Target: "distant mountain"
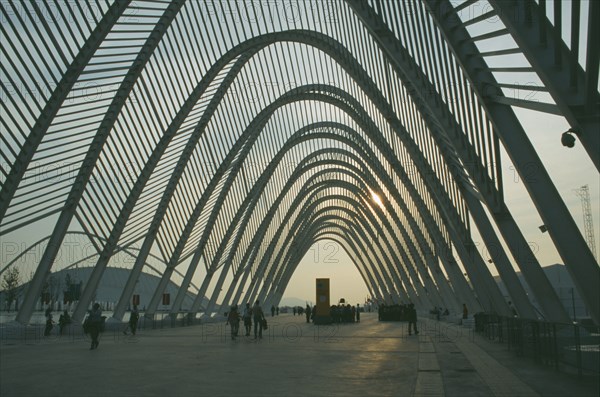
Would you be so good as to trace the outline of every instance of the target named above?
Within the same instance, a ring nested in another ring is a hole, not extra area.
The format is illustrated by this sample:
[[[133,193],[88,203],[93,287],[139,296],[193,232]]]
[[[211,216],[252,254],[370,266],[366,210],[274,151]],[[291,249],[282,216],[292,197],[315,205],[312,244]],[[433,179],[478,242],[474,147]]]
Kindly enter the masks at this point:
[[[93,300],[101,303],[104,309],[108,310],[112,310],[119,299],[126,282],[132,270],[123,268],[107,267],[102,277],[94,296]],[[52,273],[48,281],[51,299],[62,304],[65,287],[67,273],[75,284],[81,283],[81,288],[85,288],[85,285],[90,277],[93,269],[92,267],[78,267],[80,268],[63,269],[59,271]],[[139,308],[143,311],[151,299],[160,281],[158,276],[144,272],[142,272],[139,277],[134,290],[134,294],[139,296]],[[159,304],[158,309],[163,310],[170,309],[179,289],[178,285],[171,281],[169,281],[163,293],[169,295],[169,304]],[[182,305],[182,310],[188,310],[190,309],[196,296],[188,292],[184,298]],[[3,292],[0,292],[0,302],[4,302]],[[202,301],[202,305],[206,305],[208,299],[205,297]],[[3,304],[1,309],[6,309]]]
[[[292,307],[297,306],[302,306],[302,307],[306,306],[307,302],[307,300],[299,299],[301,298],[291,297],[283,297],[279,305],[280,307],[283,306],[288,306]]]

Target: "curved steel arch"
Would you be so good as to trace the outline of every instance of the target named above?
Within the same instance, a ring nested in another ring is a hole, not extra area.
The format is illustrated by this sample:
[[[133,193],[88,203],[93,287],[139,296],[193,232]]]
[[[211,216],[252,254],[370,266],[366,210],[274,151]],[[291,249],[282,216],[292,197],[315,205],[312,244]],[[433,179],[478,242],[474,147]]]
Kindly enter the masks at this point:
[[[134,268],[134,272],[128,281],[127,286],[131,287],[135,281],[135,279],[141,270],[141,266],[143,258],[145,252],[148,252],[153,241],[152,235],[158,231],[158,219],[162,219],[161,213],[164,214],[164,210],[160,210],[160,208],[166,208],[166,204],[159,204],[159,209],[152,224],[157,226],[150,226],[150,231],[155,230],[155,232],[149,233],[143,245],[142,254],[139,259],[138,264]],[[120,316],[125,307],[125,300],[122,298],[129,294],[128,293],[127,290],[132,289],[127,287],[121,299],[120,300],[120,304],[117,308],[115,315],[118,317]],[[102,258],[103,262],[107,262],[109,257],[112,250],[110,246],[109,246],[105,246],[105,252],[103,253]],[[335,49],[331,42],[333,40],[322,40],[330,47],[325,47],[329,55],[330,54],[334,53]],[[174,192],[174,187],[169,188],[167,187],[165,196],[163,196],[162,203],[164,203],[169,200],[171,193],[168,192]],[[175,184],[181,174],[181,170],[179,173],[175,172],[169,183],[172,187]],[[187,158],[183,157],[180,159],[179,166],[175,169],[183,169],[182,165],[187,162]],[[97,266],[98,271],[95,279],[99,282],[99,275],[103,266],[99,265],[101,266]],[[131,210],[128,208],[132,208],[128,205],[126,205],[122,208],[124,208],[125,214],[129,214]],[[360,66],[354,60],[354,64],[352,70],[360,70]],[[91,298],[93,287],[88,290],[90,291],[85,294],[86,298]],[[123,225],[124,228],[125,222],[123,221],[118,221],[116,226]],[[371,92],[376,92],[378,91],[372,87],[374,86],[369,86]],[[188,148],[189,147],[194,145],[194,139],[188,144]],[[83,311],[85,306],[81,304],[81,308],[76,312]],[[347,58],[343,60],[347,63]],[[108,252],[106,252],[106,247],[108,247]],[[235,50],[231,53],[235,54]],[[380,93],[379,95],[381,99],[382,98]],[[236,151],[232,150],[230,153]],[[312,34],[310,37],[312,40]],[[363,78],[365,73],[363,72]],[[77,314],[82,314],[81,312]],[[86,295],[90,295],[89,297]],[[190,102],[193,103],[194,101]],[[297,38],[294,39],[297,40]],[[210,118],[210,112],[209,115]]]
[[[292,204],[291,206],[292,208],[297,206],[299,204]],[[278,241],[279,239],[280,238],[274,238],[273,241]],[[279,231],[281,231],[281,226],[276,236],[276,237],[279,235]],[[399,222],[396,217],[396,219],[394,220],[397,224]],[[291,229],[296,230],[296,228],[294,225]],[[405,259],[407,255],[406,253],[405,253],[404,254]],[[331,172],[327,170],[325,171],[321,171],[324,172]],[[398,243],[397,241],[397,245],[402,245]],[[277,262],[277,259],[274,261]],[[386,223],[387,225],[387,222],[383,222]],[[319,176],[318,174],[317,177]],[[286,188],[285,190],[287,190]],[[389,226],[388,227],[389,229]]]
[[[260,236],[256,235],[258,236],[258,239],[260,239]],[[271,217],[267,216],[267,219]],[[291,206],[294,207],[294,205]],[[285,190],[287,190],[286,188]]]
[[[389,265],[385,267],[395,284],[402,283],[411,299],[421,306],[428,305],[421,300],[424,287],[421,280],[422,278],[427,285],[428,275],[421,267],[414,271],[418,261],[410,252],[406,252],[405,245],[410,245],[406,241],[403,245],[393,231],[393,227],[382,217],[378,214],[372,214],[372,209],[365,207],[364,201],[371,198],[363,189],[358,189],[359,195],[354,189],[354,185],[344,181],[336,181],[332,185],[352,193],[363,200],[354,199],[349,195],[331,195],[314,199],[310,199],[321,191],[331,188],[327,181],[323,181],[310,187],[311,197],[307,200],[306,207],[302,207],[302,214],[306,216],[297,218],[299,233],[292,238],[303,240],[304,229],[309,229],[314,220],[321,213],[335,210],[357,215],[363,230],[367,230],[369,235],[380,253],[373,258]],[[350,208],[331,203],[328,207],[319,209],[313,213],[312,209],[333,200],[339,203],[350,203]],[[383,236],[385,247],[375,237],[378,235]],[[380,223],[376,221],[382,222],[384,226],[380,228],[374,227]],[[275,258],[274,263],[287,263],[287,261],[279,261]],[[326,175],[333,170],[327,170],[322,173]],[[438,290],[432,289],[432,294]],[[339,174],[340,169],[334,171]],[[397,279],[399,274],[402,280]],[[435,303],[440,303],[438,298]],[[399,264],[403,264],[403,270]],[[391,239],[385,237],[389,235]],[[412,285],[412,289],[407,286]],[[396,265],[390,268],[392,264]]]
[[[399,199],[400,195],[394,187],[395,193],[392,194],[400,204],[404,211],[407,218],[410,214],[405,206],[402,206],[403,202],[402,199]],[[339,152],[341,154],[349,157],[353,157],[350,152],[339,151],[337,150],[333,150],[334,154]],[[309,157],[315,157],[322,153],[330,153],[330,151],[318,151]],[[239,219],[235,218],[229,229],[231,230],[235,228],[235,224]],[[282,193],[287,191],[291,187],[292,181],[287,186],[282,189]],[[421,206],[420,211],[424,212],[428,212],[427,206]],[[414,230],[421,231],[416,225],[413,220],[412,226]],[[278,199],[273,205],[274,208],[279,207]],[[244,209],[244,205],[243,204],[238,213],[238,214],[242,213]],[[268,168],[264,175],[269,175],[271,171],[270,172]],[[249,217],[250,212],[245,212],[246,216],[245,219]],[[390,183],[389,179],[384,179],[384,183]],[[246,220],[240,220],[239,223],[245,224]],[[425,239],[421,238],[420,244],[424,244],[424,240]],[[377,160],[373,159],[372,160],[374,163],[379,164]],[[384,171],[378,176],[386,175]],[[271,218],[267,213],[266,220]],[[360,162],[360,159],[356,158],[354,160]],[[381,166],[374,168],[381,170]],[[339,140],[348,143],[349,142],[341,139]],[[335,161],[330,161],[329,163],[333,164]],[[296,179],[295,177],[290,179],[290,181]],[[257,197],[254,193],[251,197]],[[430,225],[435,225],[435,223],[431,222]],[[229,259],[225,261],[225,262],[229,262]],[[294,141],[289,143],[295,143]],[[258,185],[254,188],[259,187]],[[350,143],[351,147],[353,145]],[[309,158],[306,159],[309,160]],[[390,185],[393,186],[393,184]]]
[[[422,209],[422,211],[427,211],[427,207],[423,206]],[[278,205],[276,201],[273,205],[275,207],[279,206]],[[266,219],[269,219],[269,217],[268,215]],[[287,190],[287,188],[284,188],[284,190]],[[292,180],[294,179],[296,178],[292,178]],[[267,173],[268,175],[268,172]],[[232,226],[233,228],[233,225]]]
[[[497,305],[499,305],[500,308],[501,306],[500,299],[496,299]],[[490,288],[494,288],[492,284],[490,283],[488,283],[488,287]],[[467,254],[469,255],[466,255],[462,258],[467,258],[473,254]],[[515,283],[512,285],[519,286],[518,282],[516,283]],[[484,262],[481,260],[479,260],[479,263],[481,264]],[[524,295],[524,292],[522,292],[521,295]],[[338,94],[343,94],[339,92],[338,90]],[[466,232],[463,232],[463,234],[466,234]],[[503,310],[499,309],[497,310],[501,311]],[[529,313],[533,312],[531,311],[531,309]],[[524,312],[525,312],[524,308],[523,311]],[[357,106],[356,103],[355,106]],[[473,245],[471,244],[470,244],[471,246]],[[473,252],[472,249],[471,252]]]
[[[289,100],[295,100],[293,101],[303,100],[296,98],[292,99],[295,93],[294,91],[302,92],[302,90],[310,91],[311,86],[307,87],[299,87],[298,89],[291,91],[285,96],[281,98],[281,102],[285,104],[289,96]],[[200,215],[200,211],[203,204],[199,204],[201,203],[205,203],[209,195],[205,195],[206,199],[201,200],[197,206],[193,216],[188,222],[195,223],[195,219]],[[237,146],[239,148],[245,148],[247,153],[249,146],[245,144],[243,139],[239,139]],[[319,98],[325,101],[332,101],[330,97],[319,96],[315,93],[310,99]],[[260,128],[250,125],[245,131],[260,131]],[[351,97],[344,93],[338,90],[333,90],[339,95],[343,95],[346,99],[350,99]],[[231,177],[236,175],[234,172],[229,172],[229,182],[226,183],[227,187],[231,183],[232,179]],[[227,157],[232,160],[236,155],[236,151],[232,150]],[[220,169],[226,168],[228,164],[231,160],[227,160],[221,164]],[[256,121],[261,119],[260,115],[255,118],[256,122],[260,125],[260,123],[266,122],[266,119],[262,121]],[[202,238],[200,245],[201,245],[205,242],[209,235],[205,234],[205,237]],[[268,115],[271,109],[266,109],[260,114]],[[199,259],[199,254],[194,257],[193,263],[196,264]],[[218,180],[214,179],[210,186],[217,186]],[[279,106],[276,103],[271,105],[271,108],[275,109]],[[318,85],[313,86],[319,88],[326,89],[326,86]],[[216,174],[218,176],[225,174],[225,171],[221,171]],[[213,210],[212,219],[216,216],[217,211]],[[186,231],[191,234],[191,229],[186,226]],[[241,164],[239,161],[236,170],[237,170]],[[360,118],[355,116],[356,120],[360,120]],[[226,193],[226,188],[221,191]],[[196,252],[201,253],[201,249]],[[207,231],[211,231],[208,228]],[[209,191],[211,189],[206,189]],[[217,200],[218,202],[221,200]],[[354,105],[357,106],[357,104]]]
[[[445,37],[447,43],[472,82],[472,86],[487,115],[495,126],[495,130],[520,174],[533,165],[537,171],[535,181],[523,179],[525,185],[553,239],[554,243],[581,292],[594,320],[600,323],[600,292],[597,287],[596,280],[600,279],[600,269],[588,246],[585,242],[571,215],[554,185],[515,114],[510,106],[494,101],[485,90],[498,85],[463,24],[456,15],[456,11],[445,1],[447,12],[440,13],[439,8],[430,13]],[[425,73],[416,63],[402,44],[377,13],[367,4],[354,0],[347,0],[378,42],[411,89],[418,97],[417,101],[430,111],[422,113],[433,115],[437,123],[450,138],[461,144],[454,146],[465,164],[472,164],[472,153],[465,146],[465,136],[447,107],[443,103]],[[470,174],[502,231],[504,226],[517,230],[513,225],[505,226],[510,220],[506,207],[497,195],[484,187],[483,174],[476,172]],[[509,242],[508,230],[504,230],[503,234]],[[535,283],[535,278],[527,278],[528,282]],[[494,92],[500,91],[494,88]]]
[[[276,237],[278,237],[281,231],[283,226],[287,223],[286,219],[291,216],[291,212],[288,212],[282,222],[275,236],[271,241],[267,249],[267,253],[273,251],[275,242],[280,240]],[[270,261],[268,256],[263,256],[259,268],[263,268],[268,265]],[[226,274],[227,268],[224,268],[221,273],[221,277],[217,283],[218,288],[215,288],[215,291],[218,291],[223,281],[223,275]],[[303,201],[303,196],[299,196],[298,199]],[[317,178],[320,175],[316,175],[318,176],[311,177],[311,179]],[[292,226],[292,230],[296,230],[296,226]],[[214,304],[215,296],[211,300]],[[274,259],[273,262],[277,262],[277,259]],[[256,278],[258,273],[255,273]],[[296,207],[295,205],[290,208]],[[261,270],[256,270],[259,272]],[[224,299],[227,300],[227,298]]]
[[[227,53],[212,70],[219,70],[225,64],[243,51],[259,49],[275,41],[286,40],[314,45],[336,59],[350,72],[359,72],[355,79],[366,92],[380,99],[380,107],[384,102],[383,97],[369,80],[367,74],[349,52],[344,50],[332,39],[324,35],[313,32],[295,31],[261,36],[241,44]],[[150,228],[150,232],[145,238],[139,264],[134,267],[134,272],[128,281],[126,290],[130,290],[134,284],[135,279],[141,270],[142,259],[145,253],[149,251],[164,215],[169,200],[182,173],[191,153],[191,149],[197,141],[203,123],[199,123],[195,139],[190,140],[183,153],[190,153],[181,157],[169,182]],[[120,317],[126,306],[123,298],[130,293],[125,290],[115,313],[115,317]],[[181,117],[177,117],[174,121],[175,126],[180,125],[189,109],[184,108]],[[123,208],[122,217],[127,218],[131,211],[131,204],[126,203]],[[110,234],[120,236],[118,227],[122,224],[121,231],[125,226],[125,220],[117,220],[117,229]],[[111,247],[109,246],[103,257],[105,262],[110,257]],[[140,191],[133,196],[134,203],[141,192],[141,188],[145,185],[145,180],[140,185]],[[159,147],[156,162],[165,148]],[[385,110],[389,116],[392,112],[389,104]],[[197,91],[193,93],[199,98],[203,91]],[[148,167],[151,172],[155,165],[150,162]],[[195,101],[193,96],[189,102],[190,108]],[[237,73],[242,65],[238,68],[234,68],[231,73]],[[208,120],[212,113],[208,111]],[[86,293],[86,298],[89,294],[91,299],[91,293]],[[229,152],[235,154],[235,149]],[[94,278],[99,281],[99,275]],[[163,145],[167,145],[170,138]],[[102,269],[102,264],[97,269]],[[399,124],[399,119],[395,119]]]
[[[560,305],[556,305],[558,300],[550,287],[545,277],[539,278],[532,277],[533,271],[537,269],[541,272],[541,268],[535,262],[526,266],[520,266],[528,281],[535,280],[531,283],[533,289],[537,291],[536,296],[539,296],[546,312],[551,313],[551,317],[555,319],[562,319],[566,318],[566,314]],[[521,289],[520,296],[518,294],[516,299],[521,302],[520,306],[525,307],[520,311],[530,316],[535,313],[531,309],[527,310],[525,294],[510,267],[508,259],[501,250],[493,250],[494,254],[503,255],[502,257],[494,258],[498,264],[504,264],[504,271],[500,270],[503,275],[507,274],[512,277],[512,287]],[[487,220],[479,206],[478,202],[469,197],[470,206],[475,207],[479,216],[478,220],[481,222]],[[497,247],[501,245],[491,230],[491,226],[487,226],[488,233],[483,236],[495,239],[492,244]],[[511,247],[514,252],[523,252],[512,243]],[[469,253],[463,257],[473,257],[473,248],[469,248]],[[519,240],[519,236],[513,236],[511,243]],[[521,241],[515,242],[525,246],[524,240],[521,235]],[[502,306],[498,297],[496,304]],[[420,164],[427,164],[423,158]],[[493,288],[492,284],[488,282],[488,287]],[[466,229],[461,235],[467,235]],[[482,261],[479,261],[481,268]],[[415,152],[420,153],[417,149]],[[469,247],[473,244],[468,244]],[[439,194],[443,197],[445,195]]]
[[[369,60],[363,57],[362,49],[356,49],[354,43],[346,49],[343,39],[337,39],[321,32],[289,30],[260,36],[254,37],[228,51],[225,56],[218,59],[211,70],[214,76],[207,73],[198,85],[204,82],[207,88],[225,66],[234,65],[229,75],[213,95],[211,105],[203,113],[202,121],[197,123],[195,137],[199,137],[204,126],[211,118],[215,108],[221,103],[220,97],[241,69],[244,63],[269,42],[285,41],[302,42],[320,49],[337,62],[353,79],[351,83],[353,89],[356,84],[358,93],[365,95],[363,108],[358,101],[353,101],[350,93],[331,90],[325,95],[314,93],[313,99],[332,104],[350,110],[361,118],[366,117],[370,122],[364,130],[368,141],[355,142],[357,138],[344,141],[360,154],[361,164],[372,164],[372,169],[360,176],[365,180],[376,177],[393,185],[402,172],[408,184],[409,197],[420,206],[425,204],[419,194],[428,194],[430,199],[437,203],[435,210],[450,228],[454,228],[452,240],[464,257],[469,257],[470,243],[469,215],[473,218],[487,245],[501,245],[479,200],[483,201],[489,208],[492,217],[527,280],[547,313],[552,311],[548,308],[556,302],[554,293],[533,254],[503,201],[501,186],[496,186],[484,161],[479,157],[472,141],[467,138],[467,128],[463,121],[458,121],[458,112],[443,101],[442,95],[434,89],[434,84],[444,80],[431,73],[431,65],[419,64],[391,29],[374,9],[365,2],[346,0],[371,34],[384,55],[384,61],[396,75],[384,81],[381,76],[370,77],[366,69],[373,70]],[[237,171],[245,164],[245,157],[254,145],[252,140],[241,139],[230,148],[226,158],[212,178],[209,187],[198,198],[197,212],[185,219],[167,219],[167,209],[178,204],[173,197],[183,172],[182,168],[189,163],[189,153],[196,144],[190,141],[180,157],[176,169],[166,186],[166,192],[160,198],[152,197],[152,202],[144,208],[157,208],[150,225],[142,225],[148,232],[137,262],[127,284],[134,282],[142,268],[162,227],[167,227],[177,221],[186,223],[186,227],[176,237],[177,245],[171,253],[168,268],[162,280],[166,280],[177,264],[202,211],[209,214],[209,221],[191,262],[203,255],[203,247],[211,236],[215,236],[225,248],[237,247],[243,235],[231,228],[213,227],[222,211],[219,205],[212,205],[214,200],[219,204],[233,191]],[[542,165],[528,143],[521,125],[507,104],[499,100],[499,95],[486,92],[486,87],[499,87],[483,58],[481,52],[474,46],[472,38],[465,29],[465,24],[456,15],[458,11],[448,1],[426,0],[421,8],[417,5],[419,12],[426,7],[431,17],[444,38],[444,42],[453,52],[449,55],[460,64],[462,73],[473,82],[474,94],[480,114],[492,123],[495,129],[493,133],[494,139],[500,138],[516,163],[519,170],[523,171],[522,158],[536,158],[536,164]],[[48,273],[73,217],[77,215],[80,200],[89,186],[88,182],[96,163],[102,154],[104,143],[121,114],[126,99],[135,95],[132,90],[136,83],[146,84],[141,77],[144,67],[183,5],[182,0],[175,0],[168,3],[154,30],[141,48],[133,65],[124,67],[127,71],[107,111],[103,113],[102,121],[83,162],[84,166],[77,175],[62,209],[51,236],[52,241],[39,264],[34,279],[33,287],[27,296],[17,319],[22,322],[27,322],[39,291],[39,287]],[[550,231],[555,243],[591,309],[593,318],[598,321],[600,300],[594,281],[600,276],[600,271],[583,241],[575,225],[559,195],[544,171],[542,176],[544,181],[541,187],[527,185],[531,196]],[[95,29],[86,40],[86,45],[81,50],[47,103],[46,108],[36,122],[9,173],[0,193],[0,219],[3,219],[26,169],[34,154],[37,146],[63,104],[66,96],[89,63],[97,48],[101,45],[119,17],[128,6],[129,2],[114,2]],[[192,93],[171,123],[167,132],[153,150],[149,158],[142,158],[143,170],[139,170],[134,186],[127,186],[126,198],[117,197],[118,214],[108,233],[108,243],[104,243],[100,259],[95,269],[95,279],[102,273],[104,266],[118,247],[122,235],[141,195],[174,136],[179,130],[177,123],[186,121],[195,102]],[[591,154],[590,147],[598,146],[598,134],[592,136],[588,132],[598,123],[582,117],[573,106],[572,98],[566,98],[568,94],[559,84],[558,73],[545,77],[544,81],[568,120],[573,124],[573,120],[582,128],[582,141]],[[378,126],[368,118],[375,113],[378,118],[384,117],[391,127],[393,133],[401,138],[404,150],[409,152],[408,156],[414,161],[428,166],[419,178],[411,178],[400,164],[392,161],[405,153],[385,144],[386,138],[382,135],[370,135],[371,129]],[[416,220],[412,217],[399,223],[420,235],[415,239],[424,247],[433,243],[442,243],[442,247],[434,247],[436,251],[448,249],[448,236],[430,224],[436,220],[429,213]],[[575,70],[575,80],[580,83],[582,78],[597,83],[587,88],[585,95],[587,112],[585,116],[598,117],[597,109],[590,110],[590,102],[598,102],[597,81],[598,50],[589,45],[587,70]],[[539,73],[545,67],[543,54],[533,48],[532,38],[527,37],[522,26],[505,19],[505,23],[513,35],[528,47],[524,52]],[[414,114],[418,114],[416,122],[425,124],[424,131],[431,136],[423,141],[415,141],[407,129],[420,127],[403,125],[399,113],[412,105],[414,109],[407,111],[413,115],[411,122],[415,122]],[[393,107],[394,98],[390,96],[394,88],[413,100],[407,106],[403,105],[401,110]],[[510,261],[501,249],[493,259],[498,269],[510,270]],[[385,150],[380,153],[388,160],[384,164],[376,161],[379,154],[367,153],[370,144],[381,145]],[[426,145],[432,145],[440,152],[434,151],[438,162],[435,167],[429,167],[429,153]],[[131,288],[126,287],[119,302],[119,310],[114,314],[118,318]],[[559,302],[557,310],[549,318],[562,321],[566,315]],[[533,21],[534,27],[542,26],[546,30],[557,30],[545,21]],[[514,5],[503,5],[495,1],[491,3],[495,10],[505,11]],[[594,4],[590,24],[598,22],[598,6]],[[252,246],[246,259],[258,256],[258,249]],[[410,253],[420,257],[424,255],[424,248],[419,247]],[[423,20],[423,15],[419,13],[417,21],[429,29],[428,20]],[[396,206],[403,203],[400,193],[396,188],[395,195]],[[429,171],[440,171],[433,182],[428,180]],[[247,218],[253,214],[248,203],[244,213],[239,214]],[[217,266],[221,256],[214,255],[210,267]],[[320,138],[329,139],[330,134],[312,135],[316,142]],[[407,89],[402,91],[394,80],[397,76]],[[398,169],[388,174],[385,167],[389,164]],[[437,6],[445,9],[444,19],[436,10]],[[91,295],[96,287],[92,283],[85,295]],[[83,221],[77,218],[89,237],[91,235]],[[598,168],[598,151],[591,156]],[[564,46],[558,49],[564,54],[571,54]],[[527,8],[539,7],[533,2],[528,2]],[[426,54],[431,57],[434,52],[427,46]],[[458,172],[449,177],[447,169]],[[508,134],[514,130],[519,133],[516,137]],[[345,3],[336,4],[335,8],[345,7]],[[77,308],[78,312],[85,310],[85,305]],[[477,191],[471,185],[470,178],[474,181]],[[378,4],[379,10],[389,6]],[[371,43],[362,43],[372,50]],[[344,12],[344,24],[349,22]],[[349,165],[335,164],[347,169]],[[410,215],[410,207],[403,210]],[[566,218],[568,227],[562,227]],[[498,142],[491,144],[498,149]],[[557,207],[560,213],[553,215]],[[182,86],[190,81],[181,81]],[[239,221],[237,214],[232,218]],[[226,257],[230,259],[232,254],[228,253]],[[551,299],[543,299],[547,294]],[[518,306],[526,307],[526,302]],[[117,186],[114,182],[109,188]],[[393,156],[386,155],[388,150]],[[514,277],[510,272],[507,277]],[[408,32],[414,37],[416,33]],[[580,101],[582,96],[578,90]],[[518,146],[524,142],[523,148]]]
[[[381,268],[385,263],[381,261],[379,267],[372,258],[375,254],[372,247],[368,247],[362,240],[367,236],[360,236],[352,231],[360,226],[365,227],[369,227],[360,222],[358,227],[347,219],[327,213],[335,210],[335,208],[331,208],[321,210],[326,213],[319,215],[312,224],[309,233],[303,235],[304,239],[302,247],[307,249],[319,239],[312,236],[317,234],[322,228],[326,227],[330,228],[335,227],[345,231],[347,235],[344,239],[350,250],[356,254],[355,265],[363,277],[369,279],[371,284],[371,289],[379,299],[387,300],[391,296],[395,296],[394,299],[400,299],[404,301],[413,301],[419,303],[421,302],[418,295],[414,292],[412,284],[405,284],[401,282],[389,280],[382,272]],[[289,259],[289,265],[282,269],[283,271],[278,280],[273,281],[273,286],[285,286],[303,256],[298,256]],[[265,293],[267,297],[265,301],[277,300],[278,296],[274,290],[271,294]],[[361,271],[359,264],[361,262],[364,269]],[[338,224],[332,221],[338,219]]]
[[[430,291],[431,298],[436,305],[442,303],[437,293],[437,287],[432,285],[423,285],[420,278],[427,280],[428,275],[421,272],[416,273],[410,259],[398,239],[394,237],[391,242],[384,238],[382,245],[377,237],[379,233],[375,230],[378,223],[370,209],[364,207],[363,202],[354,199],[349,195],[334,195],[308,201],[302,209],[309,214],[294,221],[299,223],[299,232],[292,238],[306,241],[304,230],[308,228],[310,236],[315,217],[319,218],[321,214],[336,210],[350,214],[357,213],[358,217],[353,217],[362,227],[357,230],[365,244],[369,241],[376,246],[377,250],[373,253],[375,260],[388,265],[382,266],[393,279],[388,281],[390,285],[389,290],[393,290],[392,285],[399,286],[403,285],[411,300],[423,308],[430,306],[428,294],[424,291]],[[342,206],[331,204],[325,208],[321,208],[313,212],[313,209],[333,198],[338,202],[347,202],[352,205],[352,209]],[[347,182],[338,182],[335,185],[353,193],[353,186]],[[316,193],[321,190],[327,189],[326,182],[312,186]],[[400,259],[395,252],[394,246],[399,247]],[[290,263],[286,260],[279,261],[275,258],[274,263],[282,262],[285,264]],[[362,197],[363,201],[370,198],[363,192]],[[392,227],[387,223],[384,228],[388,230]],[[398,264],[405,264],[403,268]],[[385,275],[384,271],[380,269],[381,273]],[[299,253],[304,254],[300,248]],[[364,231],[369,234],[365,236]],[[309,242],[305,241],[304,246]],[[397,279],[399,274],[401,279]],[[274,279],[273,283],[278,282]]]
[[[371,263],[371,271],[375,276],[381,286],[386,286],[386,294],[388,295],[395,290],[394,285],[405,285],[405,291],[403,296],[406,298],[410,297],[418,302],[418,295],[416,291],[411,291],[412,286],[405,277],[405,283],[400,282],[398,278],[398,274],[391,269],[383,266],[382,263],[398,263],[398,258],[393,259],[386,252],[378,241],[374,242],[377,247],[377,251],[373,251],[372,244],[368,251],[363,248],[363,252],[368,253],[366,256]],[[309,221],[309,218],[318,217],[321,212],[328,212],[336,209],[351,213],[354,212],[346,207],[335,207],[323,208],[313,214],[311,210],[323,202],[329,201],[330,197],[324,197],[313,201],[308,201],[302,209],[309,212],[306,218],[297,218],[293,225],[303,227],[310,226],[313,222]],[[264,272],[267,261],[263,260],[257,274],[265,283],[270,282],[275,283],[273,272],[278,268],[271,267],[269,274],[265,275]],[[364,232],[367,229],[372,237],[377,235],[370,229],[376,226],[372,220],[368,223],[364,223],[359,231],[362,241],[374,241],[374,238],[369,240]],[[299,255],[297,255],[294,262],[300,260],[307,248],[306,243],[300,244],[298,249]],[[259,295],[259,299],[265,300],[264,295],[267,295],[267,284],[263,284],[263,289]],[[284,245],[290,245],[294,243],[291,234],[284,239]],[[338,200],[348,200],[357,204],[359,203],[352,200],[347,196],[332,196]],[[308,197],[313,197],[318,190],[326,189],[326,187],[316,187],[316,191]],[[378,263],[378,258],[385,259]],[[277,256],[284,254],[281,250]],[[398,290],[394,293],[398,298]],[[277,263],[277,258],[272,261]],[[292,262],[282,261],[287,264]],[[357,218],[363,220],[363,216]],[[363,242],[362,246],[368,245]],[[299,233],[299,237],[304,236]],[[391,244],[386,241],[385,244]]]
[[[345,251],[355,252],[355,264],[361,276],[370,290],[372,296],[376,296],[379,301],[386,301],[391,294],[389,287],[384,293],[377,287],[386,284],[382,281],[377,281],[372,278],[371,273],[375,273],[362,270],[358,264],[363,260],[363,256],[369,257],[369,252],[362,242],[360,236],[356,235],[355,229],[359,227],[351,223],[347,226],[336,224],[332,222],[327,222],[327,219],[337,219],[334,215],[324,215],[314,225],[314,237],[306,239],[307,248],[322,239],[331,239],[345,246]],[[301,257],[297,257],[285,270],[285,272],[278,283],[278,290],[284,290],[299,262]],[[412,300],[407,293],[403,284],[398,285],[394,283],[397,298],[399,296],[402,301],[407,302]],[[281,297],[274,292],[272,300],[275,305]],[[344,232],[343,234],[324,230],[325,229],[339,229]],[[330,236],[339,236],[339,240]],[[367,263],[363,263],[363,267],[367,267]],[[413,301],[417,301],[417,305],[421,300],[417,299]],[[450,303],[448,307],[453,307]]]

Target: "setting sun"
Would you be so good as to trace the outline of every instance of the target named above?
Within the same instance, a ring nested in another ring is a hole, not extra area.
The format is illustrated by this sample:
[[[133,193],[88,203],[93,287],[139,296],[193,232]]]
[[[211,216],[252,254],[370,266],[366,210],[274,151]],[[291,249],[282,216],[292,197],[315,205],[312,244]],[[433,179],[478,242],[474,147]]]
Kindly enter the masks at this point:
[[[381,207],[383,208],[384,207],[383,202],[380,196],[377,194],[373,192],[372,193],[372,197],[375,202]]]

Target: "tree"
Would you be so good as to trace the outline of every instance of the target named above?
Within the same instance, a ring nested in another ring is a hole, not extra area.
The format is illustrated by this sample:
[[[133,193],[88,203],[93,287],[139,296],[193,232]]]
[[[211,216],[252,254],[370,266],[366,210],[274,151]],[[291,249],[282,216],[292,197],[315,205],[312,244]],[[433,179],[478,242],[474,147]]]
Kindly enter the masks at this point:
[[[19,269],[15,267],[11,267],[11,268],[7,270],[3,277],[2,283],[2,287],[6,294],[6,299],[8,306],[8,310],[10,313],[10,309],[12,302],[16,300],[17,294],[17,288],[20,282],[20,273]]]

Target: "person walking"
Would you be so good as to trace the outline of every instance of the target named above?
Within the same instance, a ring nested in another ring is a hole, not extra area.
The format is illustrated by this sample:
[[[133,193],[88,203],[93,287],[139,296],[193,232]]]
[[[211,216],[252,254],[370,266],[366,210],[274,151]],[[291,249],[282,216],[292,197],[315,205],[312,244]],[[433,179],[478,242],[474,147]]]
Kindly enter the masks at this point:
[[[265,318],[263,310],[259,304],[259,300],[256,301],[252,309],[253,318],[254,322],[254,339],[262,339],[263,322]]]
[[[103,320],[102,317],[102,311],[100,307],[99,303],[94,303],[93,307],[89,312],[88,319],[85,321],[88,321],[89,332],[92,340],[90,350],[96,349],[99,344],[99,340],[98,340],[102,325]]]
[[[310,323],[311,313],[311,309],[309,305],[307,303],[305,311],[306,318],[306,322],[309,323]]]
[[[463,303],[463,314],[462,319],[467,319],[468,317],[468,310],[466,304]]]
[[[52,315],[51,310],[46,310],[46,320],[44,332],[44,336],[49,336],[54,326],[53,316]]]
[[[408,307],[408,332],[409,336],[412,335],[411,330],[411,325],[414,330],[415,335],[418,335],[417,324],[417,315],[416,310],[413,303],[410,303]]]
[[[60,315],[59,320],[59,332],[62,337],[64,329],[64,328],[71,323],[71,319],[69,315],[67,310],[64,310],[63,314]]]
[[[230,308],[229,314],[228,312],[227,324],[229,324],[231,328],[231,338],[233,341],[237,337],[239,329],[239,325],[240,319],[238,311],[237,305],[235,305]]]
[[[246,330],[245,336],[250,336],[252,322],[251,318],[252,314],[252,310],[250,306],[250,303],[246,303],[242,317],[242,318],[244,322],[245,332]]]
[[[276,310],[274,305],[272,305],[271,310],[271,314],[273,318],[275,316],[275,312]]]
[[[358,303],[356,306],[356,322],[360,322],[360,306]]]
[[[134,305],[130,316],[129,321],[127,326],[123,332],[126,335],[128,335],[128,329],[130,329],[132,333],[132,335],[136,335],[137,326],[139,318],[139,312],[137,306],[138,305]]]

